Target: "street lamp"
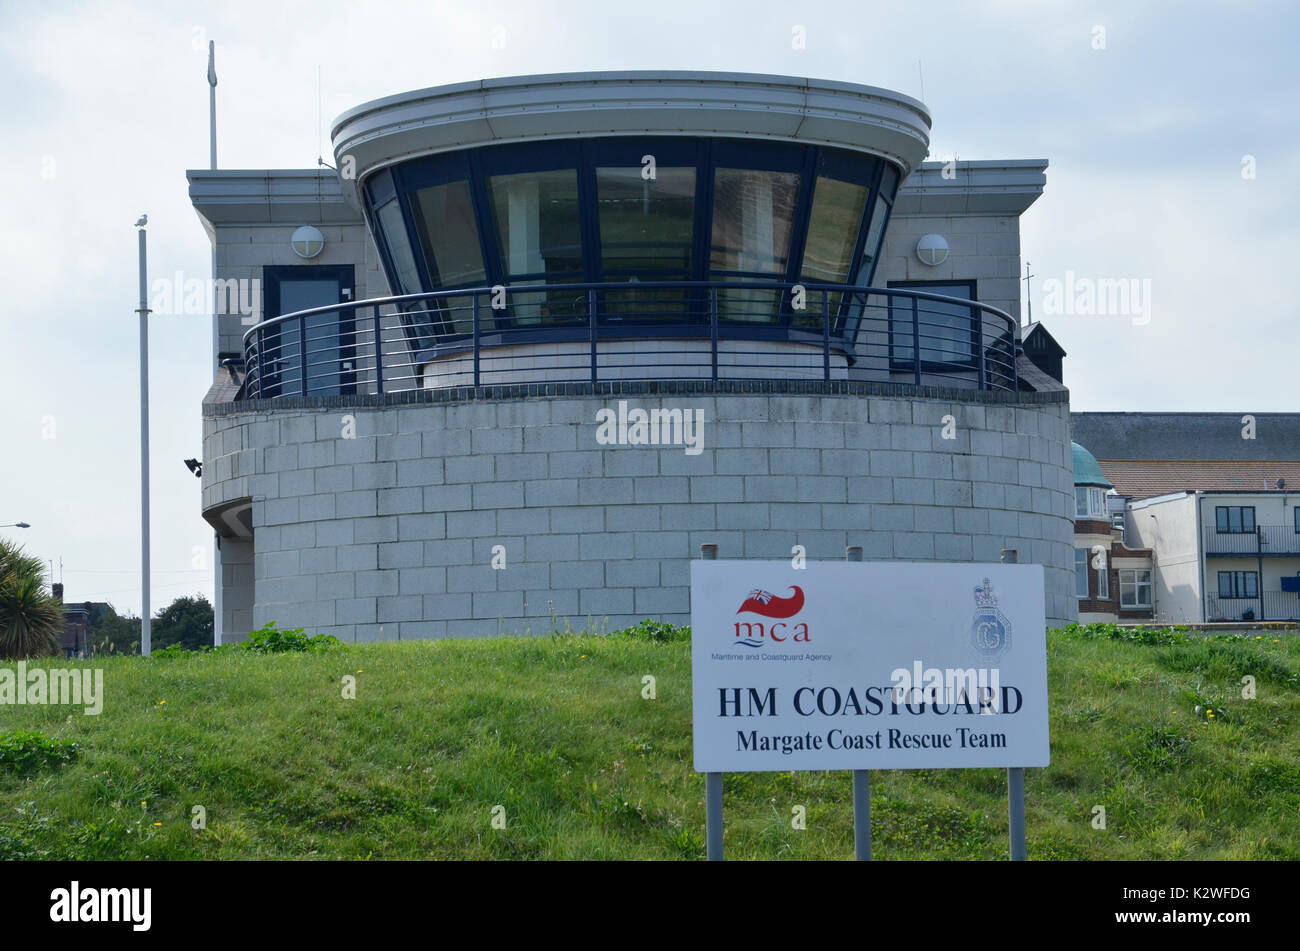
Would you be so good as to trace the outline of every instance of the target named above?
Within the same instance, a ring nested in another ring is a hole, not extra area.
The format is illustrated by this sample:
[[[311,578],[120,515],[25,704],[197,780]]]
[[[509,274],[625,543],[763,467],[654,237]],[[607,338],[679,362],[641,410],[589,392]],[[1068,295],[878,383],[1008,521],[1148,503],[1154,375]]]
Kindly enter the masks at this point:
[[[0,528],[14,527],[23,528],[29,528],[31,527],[29,523],[19,521],[18,523],[13,523],[5,525],[0,525]]]

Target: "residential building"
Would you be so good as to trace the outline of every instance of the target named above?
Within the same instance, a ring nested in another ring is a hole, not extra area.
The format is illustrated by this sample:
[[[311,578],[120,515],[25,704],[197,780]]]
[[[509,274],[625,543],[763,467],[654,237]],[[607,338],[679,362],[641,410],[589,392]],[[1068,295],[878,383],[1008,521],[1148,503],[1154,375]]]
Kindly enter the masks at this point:
[[[1155,577],[1154,610],[1157,619],[1172,622],[1300,620],[1300,427],[1300,418],[1293,414],[1210,414],[1072,413],[1072,433],[1096,455],[1099,469],[1127,501],[1123,530],[1130,545],[1151,549]]]
[[[1153,552],[1147,548],[1129,548],[1124,527],[1124,498],[1117,495],[1093,455],[1077,443],[1072,443],[1075,495],[1075,594],[1081,623],[1104,622],[1135,622],[1153,619]]]

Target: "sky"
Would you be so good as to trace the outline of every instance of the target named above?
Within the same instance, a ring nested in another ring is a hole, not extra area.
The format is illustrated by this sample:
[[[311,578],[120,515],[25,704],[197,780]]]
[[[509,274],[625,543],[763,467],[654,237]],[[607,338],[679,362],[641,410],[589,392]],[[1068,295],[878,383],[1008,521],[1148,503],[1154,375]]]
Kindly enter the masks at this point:
[[[1030,263],[1032,312],[1066,349],[1065,375],[1074,411],[1292,412],[1297,402],[1300,128],[1295,56],[1300,47],[1300,6],[1278,2],[803,2],[670,0],[490,3],[386,2],[77,3],[0,1],[0,273],[9,292],[1,300],[0,525],[25,520],[31,529],[0,528],[53,566],[69,601],[111,601],[121,612],[140,610],[139,352],[136,218],[147,212],[150,277],[209,278],[211,245],[187,197],[186,169],[208,167],[207,41],[217,43],[219,165],[223,168],[313,168],[334,116],[364,101],[408,90],[490,77],[599,69],[699,69],[773,73],[876,85],[922,99],[934,118],[931,158],[1049,160],[1045,193],[1021,218],[1022,258]],[[211,381],[211,318],[184,312],[150,316],[152,606],[155,613],[180,595],[211,594],[211,530],[200,516],[200,485],[182,463],[201,454],[201,400]],[[1077,305],[1079,288],[1119,279],[1137,291],[1125,315]]]

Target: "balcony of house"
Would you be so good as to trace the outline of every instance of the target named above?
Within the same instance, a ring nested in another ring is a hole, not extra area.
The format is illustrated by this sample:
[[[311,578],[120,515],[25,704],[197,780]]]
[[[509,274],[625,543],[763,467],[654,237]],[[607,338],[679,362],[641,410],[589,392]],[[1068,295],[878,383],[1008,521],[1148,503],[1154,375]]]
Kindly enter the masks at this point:
[[[1247,519],[1244,524],[1237,522],[1224,526],[1210,525],[1204,532],[1204,551],[1206,555],[1229,557],[1291,557],[1300,556],[1300,524],[1258,525]]]
[[[1208,596],[1206,618],[1208,622],[1251,621],[1300,621],[1300,590],[1266,590],[1249,597],[1223,597],[1212,594]]]
[[[416,294],[314,308],[269,320],[249,329],[244,338],[244,382],[239,399],[351,396],[490,385],[630,381],[875,381],[903,386],[1014,393],[1018,388],[1016,320],[1007,313],[979,302],[919,291],[817,283],[632,281],[480,287]]]

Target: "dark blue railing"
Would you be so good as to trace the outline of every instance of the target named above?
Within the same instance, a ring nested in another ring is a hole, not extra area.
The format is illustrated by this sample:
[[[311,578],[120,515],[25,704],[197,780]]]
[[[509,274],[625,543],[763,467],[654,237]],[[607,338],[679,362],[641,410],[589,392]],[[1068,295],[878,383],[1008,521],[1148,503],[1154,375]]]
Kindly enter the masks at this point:
[[[1008,313],[978,302],[918,291],[823,284],[796,285],[758,282],[641,282],[465,288],[328,305],[266,320],[244,334],[245,398],[376,393],[445,386],[577,381],[692,379],[855,379],[1009,391],[1016,390],[1017,325]]]

